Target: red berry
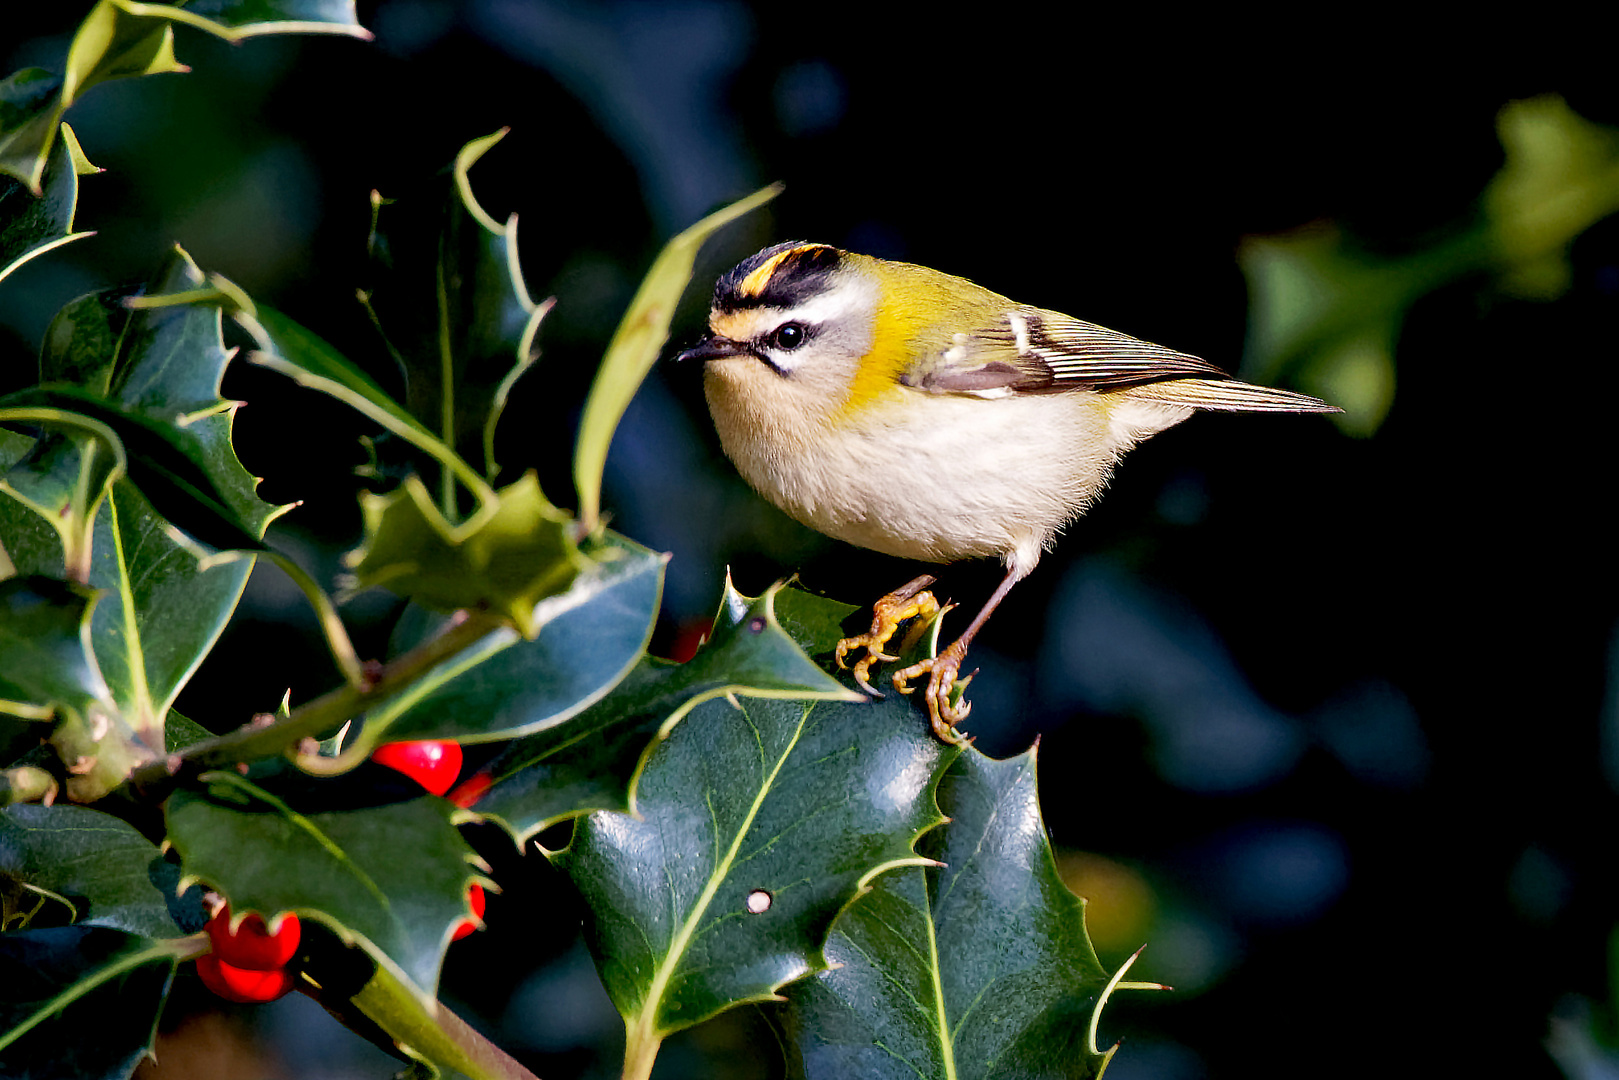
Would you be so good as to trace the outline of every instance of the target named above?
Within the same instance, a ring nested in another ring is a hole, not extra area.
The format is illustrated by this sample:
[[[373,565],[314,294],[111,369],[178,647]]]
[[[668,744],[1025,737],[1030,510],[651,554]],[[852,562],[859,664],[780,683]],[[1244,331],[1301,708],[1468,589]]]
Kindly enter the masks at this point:
[[[485,911],[486,905],[484,890],[476,883],[472,883],[468,890],[468,898],[470,906],[477,919],[481,920]],[[468,936],[478,928],[478,924],[470,919],[462,919],[458,923],[451,940],[459,940]]]
[[[667,648],[668,659],[681,664],[688,662],[693,658],[712,633],[713,629],[713,619],[707,617],[682,622],[676,629],[674,635]]]
[[[238,969],[257,971],[271,971],[282,968],[296,953],[301,937],[301,927],[298,917],[290,912],[285,915],[275,933],[270,933],[264,920],[259,914],[251,913],[244,917],[233,933],[230,928],[231,912],[226,903],[205,926],[215,955],[224,963]]]
[[[471,808],[494,784],[493,778],[486,772],[477,772],[458,785],[446,796],[452,803],[464,808]]]
[[[397,771],[417,781],[432,794],[442,796],[451,788],[460,773],[463,757],[459,743],[434,740],[386,743],[373,752],[372,760]]]
[[[215,955],[207,954],[196,958],[197,973],[205,984],[219,996],[234,1002],[246,1004],[266,1003],[278,999],[294,988],[294,977],[284,968],[262,971],[239,968],[223,962]]]

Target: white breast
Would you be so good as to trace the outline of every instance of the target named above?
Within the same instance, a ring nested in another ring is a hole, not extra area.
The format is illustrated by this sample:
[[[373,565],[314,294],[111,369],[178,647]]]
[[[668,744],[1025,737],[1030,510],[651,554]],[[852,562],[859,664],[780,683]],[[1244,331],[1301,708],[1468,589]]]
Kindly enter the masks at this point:
[[[764,496],[799,521],[827,535],[891,555],[934,563],[973,557],[999,557],[1021,574],[1028,573],[1057,532],[1099,496],[1119,455],[1138,440],[1189,415],[1191,409],[1138,405],[1083,392],[998,398],[932,394],[903,387],[901,393],[918,396],[895,407],[886,402],[853,417],[827,418],[786,399],[761,410],[758,394],[736,395],[711,371],[707,394],[723,446],[744,477]]]

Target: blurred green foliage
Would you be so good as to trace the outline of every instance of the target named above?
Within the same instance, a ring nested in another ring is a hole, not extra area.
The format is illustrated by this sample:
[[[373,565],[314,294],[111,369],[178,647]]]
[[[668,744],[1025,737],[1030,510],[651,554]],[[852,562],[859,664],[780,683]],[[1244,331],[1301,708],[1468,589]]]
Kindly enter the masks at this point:
[[[1546,96],[1505,105],[1497,122],[1506,162],[1484,190],[1470,222],[1403,254],[1381,257],[1330,223],[1312,225],[1289,235],[1247,238],[1238,254],[1252,294],[1243,372],[1259,382],[1289,379],[1345,408],[1339,425],[1359,437],[1373,435],[1394,405],[1397,342],[1409,309],[1422,298],[1464,277],[1484,277],[1508,294],[1552,300],[1570,287],[1569,246],[1588,228],[1619,210],[1619,132],[1578,117],[1560,97]]]

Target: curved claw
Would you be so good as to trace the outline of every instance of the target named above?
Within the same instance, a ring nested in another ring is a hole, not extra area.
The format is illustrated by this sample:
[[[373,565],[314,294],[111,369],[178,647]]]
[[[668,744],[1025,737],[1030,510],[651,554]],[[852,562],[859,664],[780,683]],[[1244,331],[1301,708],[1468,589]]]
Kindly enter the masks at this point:
[[[866,693],[880,700],[884,695],[872,686],[868,678],[868,672],[873,662],[878,659],[889,659],[878,654],[868,652],[868,655],[856,664],[853,670],[853,677],[857,685]]]
[[[964,688],[973,676],[958,681],[959,668],[967,650],[959,640],[934,658],[921,661],[895,673],[891,678],[896,690],[907,695],[916,689],[908,685],[910,680],[926,674],[928,681],[924,694],[933,731],[941,741],[951,745],[964,745],[970,741],[958,726],[971,713],[971,703],[962,700],[952,703],[950,699],[954,689],[959,686]]]
[[[871,685],[869,675],[872,665],[881,662],[894,662],[899,658],[882,651],[902,623],[911,618],[931,618],[939,613],[940,607],[931,593],[925,588],[935,580],[929,575],[924,575],[879,600],[873,607],[873,620],[867,633],[840,640],[835,648],[834,659],[841,670],[851,669],[846,657],[852,651],[864,648],[866,655],[853,664],[853,678],[863,691],[877,698],[885,696]]]

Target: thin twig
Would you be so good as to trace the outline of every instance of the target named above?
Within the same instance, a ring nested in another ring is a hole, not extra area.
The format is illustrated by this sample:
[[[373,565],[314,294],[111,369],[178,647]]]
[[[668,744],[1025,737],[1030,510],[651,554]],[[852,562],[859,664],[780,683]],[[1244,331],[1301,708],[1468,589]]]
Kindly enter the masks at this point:
[[[295,747],[304,739],[321,735],[382,702],[419,679],[422,675],[505,624],[496,617],[472,613],[434,638],[377,669],[364,686],[343,685],[267,724],[250,724],[231,733],[195,743],[184,751],[140,768],[130,776],[127,786],[137,790],[144,799],[159,798],[179,782],[213,768],[228,768],[240,762],[278,756]]]

